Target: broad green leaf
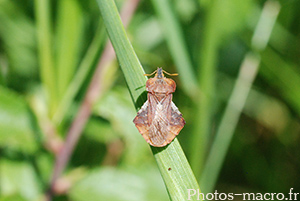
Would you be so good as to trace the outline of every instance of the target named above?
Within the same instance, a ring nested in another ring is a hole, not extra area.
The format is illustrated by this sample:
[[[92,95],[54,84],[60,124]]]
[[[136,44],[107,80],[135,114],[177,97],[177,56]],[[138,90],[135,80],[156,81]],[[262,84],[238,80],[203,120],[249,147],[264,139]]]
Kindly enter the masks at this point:
[[[93,140],[95,140],[105,144],[111,142],[117,138],[118,136],[114,130],[109,122],[98,118],[95,118],[91,117],[86,126],[84,132],[85,136],[90,138]]]
[[[33,129],[33,119],[25,101],[22,96],[18,95],[11,91],[5,88],[0,87],[0,147],[7,148],[28,153],[32,153],[36,150],[38,145],[37,142],[37,138],[36,133]]]
[[[133,170],[131,171],[112,168],[103,168],[99,169],[96,169],[92,171],[84,178],[76,184],[73,187],[70,191],[69,195],[72,200],[77,201],[104,201],[102,200],[111,201],[154,201],[152,200],[162,201],[167,200],[167,194],[164,189],[163,183],[159,175],[159,172],[154,170],[153,168],[147,169],[147,171],[143,171]]]
[[[112,127],[115,132],[124,140],[125,144],[125,152],[123,160],[124,164],[134,164],[138,165],[148,160],[149,154],[149,150],[147,144],[142,136],[138,132],[132,121],[136,115],[130,96],[127,89],[119,87],[114,89],[109,92],[96,104],[94,109],[94,113],[110,121]],[[107,130],[99,129],[96,134],[104,136],[108,136],[111,134],[104,132]]]
[[[37,76],[37,64],[35,48],[36,43],[35,38],[35,29],[33,21],[30,17],[28,17],[22,8],[18,4],[13,1],[0,1],[0,29],[1,47],[4,50],[5,54],[4,54],[8,64],[10,72],[19,76],[28,78],[32,78],[33,75]],[[11,83],[19,88],[18,81],[20,80],[16,80],[17,83]]]
[[[0,162],[1,176],[1,180],[0,184],[1,194],[5,196],[17,194],[21,196],[24,200],[32,201],[37,200],[41,192],[39,186],[36,174],[34,169],[32,165],[28,163],[24,162],[18,162],[2,159]]]
[[[24,198],[18,194],[11,194],[13,195],[3,196],[0,197],[0,201],[26,201],[28,200]]]
[[[39,174],[39,179],[42,181],[47,182],[51,176],[53,171],[53,167],[54,157],[53,155],[48,153],[49,152],[40,152],[35,155],[35,163],[37,170],[38,168]]]

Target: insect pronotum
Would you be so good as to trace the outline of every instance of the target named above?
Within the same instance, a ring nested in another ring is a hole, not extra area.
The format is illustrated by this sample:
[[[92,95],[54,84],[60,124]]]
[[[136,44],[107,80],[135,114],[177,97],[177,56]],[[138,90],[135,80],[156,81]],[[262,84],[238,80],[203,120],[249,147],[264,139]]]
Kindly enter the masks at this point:
[[[178,74],[170,74],[166,72],[160,68],[159,68],[151,74],[147,74],[145,75],[150,76],[156,73],[154,78],[148,79],[146,83],[146,89],[148,92],[148,100],[144,104],[133,121],[138,130],[149,144],[156,147],[161,147],[165,146],[171,142],[179,133],[184,126],[185,125],[185,121],[182,116],[175,104],[172,101],[172,93],[175,92],[176,87],[176,83],[171,79],[164,77],[164,73],[173,76]]]

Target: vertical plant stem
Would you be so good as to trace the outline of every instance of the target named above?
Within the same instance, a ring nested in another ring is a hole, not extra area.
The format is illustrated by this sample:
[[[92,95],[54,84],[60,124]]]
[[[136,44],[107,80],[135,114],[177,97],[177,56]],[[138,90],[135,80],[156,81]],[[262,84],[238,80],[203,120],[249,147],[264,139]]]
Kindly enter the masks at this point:
[[[230,97],[215,138],[202,174],[201,183],[204,184],[204,192],[207,193],[212,192],[215,185],[224,160],[240,116],[252,85],[257,73],[260,62],[259,52],[265,49],[267,44],[280,9],[278,2],[272,1],[267,1],[264,6],[262,13],[252,39],[251,45],[254,52],[249,52],[246,56],[242,64],[232,93]],[[263,34],[256,34],[261,33]]]
[[[200,68],[199,75],[201,93],[199,97],[199,103],[197,104],[196,117],[195,117],[198,121],[195,125],[194,131],[192,137],[191,164],[197,178],[200,178],[200,174],[202,169],[207,147],[211,127],[212,107],[215,90],[215,79],[217,60],[218,44],[219,38],[217,18],[217,14],[220,8],[217,0],[212,0],[210,6],[207,6],[207,14],[205,22],[204,33],[201,46],[200,55],[201,61],[200,59],[199,68]]]
[[[37,28],[38,45],[38,49],[40,69],[40,76],[44,86],[47,92],[49,97],[50,111],[50,115],[53,114],[57,106],[57,95],[56,86],[55,71],[53,62],[52,47],[52,32],[51,28],[50,5],[50,0],[35,0],[35,13]]]

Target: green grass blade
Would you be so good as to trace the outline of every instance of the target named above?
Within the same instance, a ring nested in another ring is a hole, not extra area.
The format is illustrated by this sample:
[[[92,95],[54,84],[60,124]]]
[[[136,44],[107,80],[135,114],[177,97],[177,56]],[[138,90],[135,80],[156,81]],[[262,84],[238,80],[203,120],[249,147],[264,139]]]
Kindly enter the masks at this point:
[[[199,64],[199,76],[201,92],[199,103],[197,106],[197,113],[195,119],[199,120],[198,121],[194,129],[191,150],[191,165],[194,171],[197,178],[199,178],[202,167],[203,167],[204,157],[207,147],[211,124],[212,109],[212,105],[214,97],[215,89],[216,63],[217,59],[219,38],[218,22],[220,15],[219,16],[220,7],[217,0],[211,1],[211,5],[207,7],[208,11],[205,21],[204,33],[202,41],[202,45],[200,51],[200,56],[201,60]]]
[[[98,2],[103,19],[106,28],[110,39],[116,53],[117,58],[126,80],[130,93],[135,105],[141,105],[145,98],[142,102],[138,101],[139,98],[144,91],[145,81],[146,83],[146,77],[142,75],[145,73],[137,57],[127,36],[124,27],[122,26],[122,22],[120,18],[116,7],[113,1],[103,0],[98,0]]]
[[[98,61],[103,43],[105,38],[105,30],[103,26],[99,22],[99,26],[95,34],[95,36],[85,56],[79,66],[79,68],[71,82],[59,105],[57,110],[53,118],[54,122],[58,123],[62,121],[64,118],[74,99],[86,78],[88,74],[96,63]]]
[[[168,47],[174,61],[177,67],[178,72],[180,76],[179,79],[181,79],[181,83],[186,93],[192,97],[196,98],[196,94],[198,87],[196,77],[194,72],[191,60],[189,56],[187,48],[185,44],[184,37],[177,17],[171,8],[171,4],[170,0],[152,0],[154,6],[159,17]]]
[[[260,62],[258,57],[252,53],[249,53],[245,58],[240,70],[238,77],[224,113],[220,124],[218,129],[209,154],[203,170],[201,179],[200,183],[204,183],[204,192],[207,193],[213,192],[213,189],[216,183],[218,177],[227,152],[236,127],[238,123],[239,118],[242,111],[253,82],[256,76],[258,67]]]
[[[48,93],[50,102],[50,113],[53,114],[56,108],[57,104],[57,95],[56,86],[55,71],[53,62],[52,47],[51,25],[50,8],[50,0],[35,0],[35,13],[37,26],[38,48],[40,67],[40,76],[45,88]]]
[[[56,48],[57,66],[57,72],[58,94],[60,99],[64,94],[73,76],[77,66],[78,58],[78,53],[80,42],[83,22],[82,15],[82,11],[78,0],[59,0],[58,3],[58,8],[57,27],[57,35],[56,42],[57,40]]]
[[[4,69],[3,65],[1,60],[3,59],[0,57],[0,85],[4,85],[5,86],[6,85],[5,81],[5,77],[4,73],[2,69]]]
[[[114,48],[120,65],[126,80],[130,93],[137,109],[140,107],[145,99],[144,90],[146,79],[143,75],[144,72],[137,57],[127,36],[116,7],[114,1],[108,0],[98,0],[99,7],[110,39]],[[195,178],[180,146],[176,138],[169,146],[162,148],[152,148],[155,157],[168,190],[170,196],[172,200],[183,200],[179,198],[187,199],[187,189],[200,189]]]
[[[173,142],[168,146],[164,148],[151,147],[159,168],[161,174],[164,179],[165,185],[167,186],[168,192],[170,196],[173,201],[178,200],[178,201],[187,200],[189,196],[188,195],[188,189],[199,189],[200,194],[201,192],[196,179],[186,158],[176,137]],[[191,200],[196,200],[196,197],[191,197]]]
[[[278,2],[266,1],[265,5],[258,24],[253,35],[251,46],[254,51],[247,54],[242,64],[235,84],[231,95],[219,126],[204,168],[201,179],[201,183],[205,184],[204,187],[206,193],[212,192],[215,185],[227,152],[236,127],[254,80],[256,77],[260,62],[259,52],[265,48],[268,42],[280,9]],[[270,59],[274,57],[266,57]]]
[[[270,83],[275,86],[284,99],[285,99],[297,114],[300,115],[300,101],[299,103],[300,97],[300,74],[296,69],[299,67],[295,64],[290,64],[280,57],[275,51],[270,48],[268,48],[261,54],[262,60],[263,65],[260,69],[259,73]]]

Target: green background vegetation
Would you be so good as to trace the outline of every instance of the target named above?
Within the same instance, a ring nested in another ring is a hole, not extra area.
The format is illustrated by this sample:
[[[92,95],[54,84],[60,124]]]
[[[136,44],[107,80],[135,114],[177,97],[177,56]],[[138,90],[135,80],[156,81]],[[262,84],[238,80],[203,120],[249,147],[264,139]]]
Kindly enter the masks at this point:
[[[44,0],[0,0],[0,201],[44,200],[51,197],[55,200],[91,201],[110,200],[179,200],[180,191],[188,186],[198,188],[194,175],[204,193],[217,191],[221,193],[270,192],[287,194],[291,188],[300,193],[300,148],[300,71],[299,64],[300,4],[298,0],[270,1],[254,0],[141,0],[116,1],[118,10],[138,6],[132,11],[123,12],[122,19],[129,22],[125,33],[118,19],[118,14],[109,0],[62,0],[58,1]],[[158,66],[171,73],[179,73],[179,77],[171,77],[178,83],[173,99],[187,122],[177,139],[166,148],[150,148],[131,122],[145,100],[144,86],[146,79],[142,73],[152,73]],[[109,38],[115,48],[118,60],[113,57],[106,44]],[[67,147],[75,140],[76,132],[79,139],[78,144],[74,143],[74,150]],[[193,171],[193,175],[180,147],[179,141]],[[51,184],[53,193],[48,191]],[[68,152],[71,157],[68,162]]]

